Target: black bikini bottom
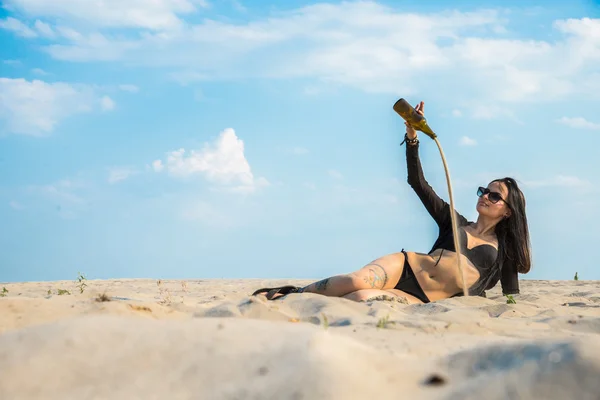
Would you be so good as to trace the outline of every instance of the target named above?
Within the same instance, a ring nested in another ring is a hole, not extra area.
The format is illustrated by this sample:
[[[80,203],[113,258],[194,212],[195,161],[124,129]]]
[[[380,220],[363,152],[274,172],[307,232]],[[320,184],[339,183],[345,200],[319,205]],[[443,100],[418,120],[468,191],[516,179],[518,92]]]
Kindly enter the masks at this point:
[[[406,252],[402,248],[401,252],[405,255],[405,260],[402,274],[398,282],[394,288],[400,290],[417,298],[424,303],[429,303],[430,301],[427,296],[422,289],[420,285],[415,276],[414,272],[409,264],[408,259]]]

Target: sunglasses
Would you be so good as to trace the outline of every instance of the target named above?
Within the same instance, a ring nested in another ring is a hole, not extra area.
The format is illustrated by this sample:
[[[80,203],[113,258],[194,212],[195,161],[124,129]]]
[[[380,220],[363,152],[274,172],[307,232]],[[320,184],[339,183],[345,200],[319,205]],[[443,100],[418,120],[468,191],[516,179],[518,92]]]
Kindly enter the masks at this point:
[[[478,197],[482,197],[487,194],[488,194],[488,198],[491,203],[496,204],[497,202],[502,200],[505,204],[510,207],[510,204],[504,199],[503,199],[501,194],[497,192],[491,191],[487,188],[482,187],[478,187],[477,193]]]

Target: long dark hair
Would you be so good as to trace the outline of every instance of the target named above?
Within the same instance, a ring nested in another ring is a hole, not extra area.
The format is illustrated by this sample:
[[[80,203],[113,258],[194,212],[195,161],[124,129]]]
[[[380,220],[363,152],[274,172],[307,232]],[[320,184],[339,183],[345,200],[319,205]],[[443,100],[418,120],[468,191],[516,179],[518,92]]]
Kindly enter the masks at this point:
[[[498,257],[497,261],[500,267],[504,267],[508,263],[513,264],[516,269],[519,273],[525,274],[529,272],[531,268],[530,238],[526,213],[526,204],[525,197],[515,180],[509,177],[498,179],[491,182],[501,182],[505,184],[508,190],[508,196],[507,201],[508,205],[511,210],[511,215],[503,219],[496,225],[495,230],[499,245]]]
[[[525,198],[517,183],[513,178],[506,177],[504,178],[496,179],[491,182],[502,182],[507,186],[508,192],[508,196],[506,202],[511,211],[511,215],[503,219],[496,225],[495,230],[498,241],[498,255],[495,262],[492,267],[493,271],[485,277],[483,276],[469,289],[470,295],[480,295],[486,291],[492,289],[501,278],[503,269],[508,269],[515,270],[520,273],[525,274],[529,272],[531,268],[531,263],[530,242],[528,224],[525,210],[526,206]]]

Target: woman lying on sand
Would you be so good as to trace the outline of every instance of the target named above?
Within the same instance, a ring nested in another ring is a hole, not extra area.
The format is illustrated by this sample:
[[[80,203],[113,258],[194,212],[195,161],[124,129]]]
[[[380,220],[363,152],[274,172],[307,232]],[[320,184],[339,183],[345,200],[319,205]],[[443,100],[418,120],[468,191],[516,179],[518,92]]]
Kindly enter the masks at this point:
[[[424,178],[418,154],[419,144],[416,131],[406,123],[405,140],[409,183],[439,227],[439,236],[428,254],[407,251],[386,255],[349,274],[330,277],[301,288],[293,286],[258,289],[253,295],[267,293],[267,299],[272,300],[290,293],[314,293],[360,301],[376,298],[403,297],[410,303],[424,303],[463,295],[462,279],[456,260],[449,204],[438,196]],[[519,294],[518,273],[528,273],[531,265],[528,226],[525,210],[525,197],[513,178],[502,178],[491,181],[486,188],[479,187],[477,194],[479,198],[476,207],[478,217],[476,222],[467,221],[465,217],[456,212],[461,248],[461,265],[465,272],[469,295],[483,295],[500,281],[504,294]],[[423,115],[424,103],[420,102],[415,109]]]

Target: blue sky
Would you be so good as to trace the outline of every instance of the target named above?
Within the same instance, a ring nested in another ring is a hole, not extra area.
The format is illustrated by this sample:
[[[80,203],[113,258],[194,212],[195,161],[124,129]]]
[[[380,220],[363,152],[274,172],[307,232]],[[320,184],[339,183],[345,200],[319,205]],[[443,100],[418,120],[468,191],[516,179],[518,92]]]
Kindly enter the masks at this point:
[[[155,278],[317,278],[356,270],[376,257],[402,249],[427,252],[436,236],[436,227],[406,182],[402,121],[391,108],[399,97],[426,102],[426,117],[439,135],[450,166],[457,208],[470,219],[475,219],[476,188],[497,177],[514,176],[526,194],[533,254],[533,270],[521,279],[571,279],[577,270],[581,279],[600,279],[596,252],[600,219],[599,180],[600,113],[600,6],[592,1],[550,2],[368,2],[314,3],[303,1],[272,2],[237,0],[106,0],[89,3],[76,0],[3,0],[0,21],[0,281],[74,279],[80,270],[90,278],[144,277]],[[420,153],[426,177],[442,197],[448,199],[442,164],[435,143],[424,136]]]

